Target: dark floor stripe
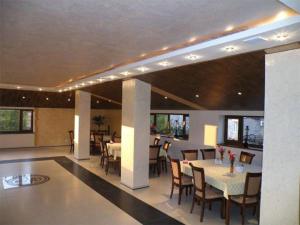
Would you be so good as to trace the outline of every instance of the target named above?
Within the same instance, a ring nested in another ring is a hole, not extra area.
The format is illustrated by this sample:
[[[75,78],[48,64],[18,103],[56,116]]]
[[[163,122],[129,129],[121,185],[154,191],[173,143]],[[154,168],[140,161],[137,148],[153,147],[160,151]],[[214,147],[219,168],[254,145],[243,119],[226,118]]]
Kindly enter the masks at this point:
[[[60,165],[105,198],[135,219],[141,223],[147,225],[171,225],[184,224],[169,216],[148,204],[142,201],[130,194],[113,185],[100,177],[92,173],[76,163],[69,159],[63,156],[60,157],[56,157],[38,158],[28,159],[10,160],[0,161],[0,164],[6,163],[25,162],[45,160],[54,160]]]

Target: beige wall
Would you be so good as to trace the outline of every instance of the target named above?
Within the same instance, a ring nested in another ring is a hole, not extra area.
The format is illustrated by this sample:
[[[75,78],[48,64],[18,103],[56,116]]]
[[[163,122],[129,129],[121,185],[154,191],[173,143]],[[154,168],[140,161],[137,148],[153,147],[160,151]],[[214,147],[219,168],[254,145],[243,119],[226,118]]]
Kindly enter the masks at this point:
[[[95,115],[96,116],[100,115],[105,117],[105,126],[106,128],[108,124],[110,125],[111,133],[115,131],[116,131],[118,136],[122,135],[121,134],[121,127],[122,111],[120,110],[104,110],[94,109],[92,110],[91,111],[91,129],[93,130],[97,130],[98,128],[94,123],[93,125],[92,119]]]
[[[74,129],[74,109],[48,108],[36,108],[35,111],[36,118],[36,122],[35,127],[36,127],[35,134],[35,146],[46,146],[69,145],[69,140],[68,131]]]

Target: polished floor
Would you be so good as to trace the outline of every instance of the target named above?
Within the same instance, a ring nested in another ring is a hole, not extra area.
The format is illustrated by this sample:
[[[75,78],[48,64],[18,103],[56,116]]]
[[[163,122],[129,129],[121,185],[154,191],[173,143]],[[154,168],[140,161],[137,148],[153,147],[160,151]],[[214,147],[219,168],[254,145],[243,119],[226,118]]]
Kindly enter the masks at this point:
[[[170,185],[170,174],[164,174],[159,177],[150,177],[150,187],[133,191],[120,184],[120,178],[112,170],[107,177],[99,164],[99,158],[93,155],[90,160],[77,161],[68,153],[68,149],[63,147],[55,147],[57,148],[15,149],[0,150],[0,177],[31,173],[47,175],[51,180],[43,184],[4,190],[0,184],[0,224],[108,224],[200,224],[199,219],[200,211],[199,207],[195,207],[193,214],[189,213],[191,202],[191,196],[183,197],[181,206],[177,206],[177,191],[172,199],[169,199]],[[214,204],[212,211],[206,210],[203,225],[225,224],[219,215],[219,204]],[[231,224],[235,225],[240,224],[239,210],[233,207]],[[247,224],[257,224],[250,211],[247,214]],[[31,158],[43,158],[34,160]]]

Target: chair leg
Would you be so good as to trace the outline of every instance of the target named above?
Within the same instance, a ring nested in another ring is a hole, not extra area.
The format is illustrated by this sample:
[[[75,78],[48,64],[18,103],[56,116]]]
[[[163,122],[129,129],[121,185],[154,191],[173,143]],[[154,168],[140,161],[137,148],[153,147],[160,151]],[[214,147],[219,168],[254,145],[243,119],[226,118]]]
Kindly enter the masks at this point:
[[[212,204],[213,203],[209,202],[209,208],[210,212],[212,209]]]
[[[245,218],[244,214],[244,210],[245,210],[243,206],[241,206],[241,217],[242,225],[244,225],[244,221],[245,219],[244,216]]]
[[[253,209],[252,215],[255,216],[256,214],[256,206],[254,206]]]
[[[225,199],[223,199],[221,200],[220,213],[221,219],[224,219],[224,213],[225,203]]]
[[[178,205],[182,204],[181,203],[182,187],[179,187],[179,192]]]
[[[204,212],[205,206],[205,202],[203,199],[202,203],[201,210],[200,222],[203,222]]]
[[[196,200],[193,196],[192,204],[191,208],[190,213],[192,213],[194,208],[194,204]]]
[[[174,183],[172,181],[171,193],[170,194],[170,198],[172,198],[173,194],[174,187]]]
[[[185,189],[185,193],[187,197],[188,194],[188,188],[190,187],[186,186]]]
[[[109,166],[109,162],[107,160],[105,167],[106,176],[108,174]]]

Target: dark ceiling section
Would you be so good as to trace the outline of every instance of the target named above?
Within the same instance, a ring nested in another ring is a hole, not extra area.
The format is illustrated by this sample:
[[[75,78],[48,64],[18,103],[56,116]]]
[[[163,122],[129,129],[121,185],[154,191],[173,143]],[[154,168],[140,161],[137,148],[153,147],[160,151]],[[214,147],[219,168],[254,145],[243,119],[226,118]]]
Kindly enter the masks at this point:
[[[264,51],[259,51],[212,61],[174,68],[167,70],[155,72],[137,77],[139,79],[149,83],[159,88],[211,110],[264,110],[264,76],[265,72],[264,65]],[[242,92],[242,95],[238,95],[237,92]],[[194,97],[198,94],[199,98]]]
[[[122,101],[122,82],[121,80],[117,80],[115,81],[109,82],[92,86],[82,89],[82,90],[93,93],[93,94],[107,98],[121,103]],[[170,99],[166,99],[162,96],[153,92],[151,92],[151,109],[191,109],[191,108],[182,104],[177,102]]]
[[[0,89],[0,106],[13,107],[30,107],[53,108],[74,108],[75,104],[74,91],[61,93],[53,92],[48,92],[30,91],[20,90]],[[110,103],[106,101],[92,97],[91,103],[93,108],[98,109],[107,109],[122,108],[115,104]]]

